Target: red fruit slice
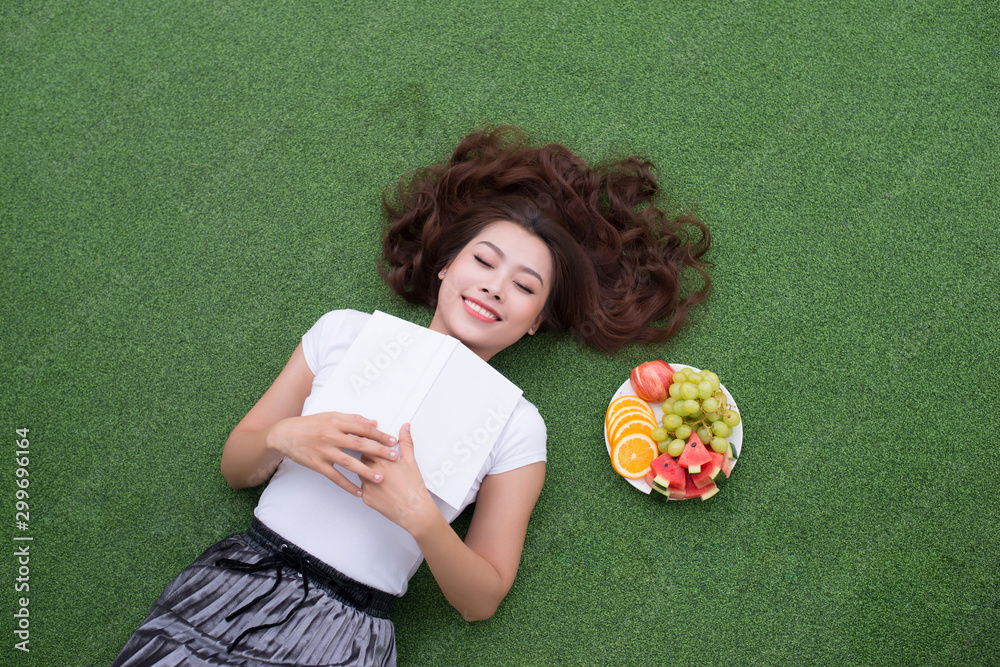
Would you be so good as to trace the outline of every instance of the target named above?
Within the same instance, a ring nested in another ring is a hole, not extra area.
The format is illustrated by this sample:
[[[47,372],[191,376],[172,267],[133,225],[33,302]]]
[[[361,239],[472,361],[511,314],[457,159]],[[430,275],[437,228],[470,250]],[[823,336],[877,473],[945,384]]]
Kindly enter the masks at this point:
[[[722,470],[726,477],[729,477],[737,459],[736,458],[732,446],[731,444],[729,449],[724,455],[724,461],[722,465]]]
[[[693,481],[698,488],[703,488],[709,484],[718,474],[722,468],[723,463],[725,459],[724,455],[714,451],[709,452],[712,459],[708,464],[703,465],[700,473],[692,475]]]
[[[707,500],[718,492],[718,487],[710,479],[704,487],[700,488],[696,486],[692,477],[689,473],[687,476],[687,484],[685,490],[685,498],[692,498],[699,497],[703,500]]]
[[[675,489],[671,488],[668,493],[668,497],[675,500],[684,500],[688,498],[685,490]]]
[[[669,453],[663,453],[652,462],[651,467],[651,472],[656,476],[667,482],[668,488],[684,489],[685,485],[685,471]]]
[[[651,488],[653,492],[665,496],[670,497],[670,490],[662,484],[656,481],[656,475],[651,471],[645,476],[644,480]]]
[[[700,497],[703,502],[718,493],[719,489],[714,483],[711,483],[703,489]]]
[[[685,497],[688,499],[698,497],[702,494],[702,490],[695,485],[691,474],[687,472],[686,476]]]
[[[709,452],[695,432],[692,432],[689,440],[677,462],[681,467],[688,468],[702,466],[711,462],[712,458]]]

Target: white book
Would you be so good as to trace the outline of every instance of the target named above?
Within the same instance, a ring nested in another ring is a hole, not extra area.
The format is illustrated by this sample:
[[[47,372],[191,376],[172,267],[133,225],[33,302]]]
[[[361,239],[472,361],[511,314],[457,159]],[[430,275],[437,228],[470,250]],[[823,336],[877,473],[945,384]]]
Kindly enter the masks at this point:
[[[465,499],[497,438],[503,429],[522,393],[520,389],[456,339],[376,310],[321,391],[314,397],[304,414],[334,411],[359,414],[377,420],[379,430],[397,437],[402,424],[410,422],[416,460],[428,489],[446,503],[457,509]]]

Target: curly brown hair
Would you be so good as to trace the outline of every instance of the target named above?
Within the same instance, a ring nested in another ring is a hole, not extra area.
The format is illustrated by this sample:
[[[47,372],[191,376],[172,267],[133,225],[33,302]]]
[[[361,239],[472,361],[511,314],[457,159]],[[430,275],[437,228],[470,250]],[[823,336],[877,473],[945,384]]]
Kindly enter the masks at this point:
[[[542,327],[557,332],[570,331],[583,342],[601,351],[615,351],[628,344],[661,342],[675,334],[684,324],[692,307],[704,301],[711,292],[710,262],[703,258],[711,243],[710,230],[693,214],[669,215],[657,201],[658,190],[653,163],[636,155],[592,166],[561,144],[534,146],[517,127],[495,127],[471,134],[460,143],[449,160],[409,173],[383,194],[382,203],[387,222],[379,271],[388,285],[408,301],[435,308],[440,280],[437,274],[485,225],[502,219],[520,224],[540,237],[552,250],[555,273]],[[681,296],[681,274],[689,268],[701,275],[701,288]]]

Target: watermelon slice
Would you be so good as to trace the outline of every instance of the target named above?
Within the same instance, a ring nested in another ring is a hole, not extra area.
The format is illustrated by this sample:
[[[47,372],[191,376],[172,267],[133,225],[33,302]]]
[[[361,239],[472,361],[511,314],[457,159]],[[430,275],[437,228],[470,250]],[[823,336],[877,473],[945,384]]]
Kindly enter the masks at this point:
[[[718,493],[719,489],[714,483],[711,483],[703,489],[700,497],[703,502]]]
[[[659,485],[654,482],[652,473],[647,473],[645,480],[652,490],[650,496],[658,500],[665,500],[669,497],[669,493],[667,489]]]
[[[656,497],[670,497],[670,490],[665,486],[655,481],[655,475],[651,470],[645,477],[646,483],[650,486]]]
[[[726,452],[722,466],[722,471],[728,479],[729,477],[737,459],[736,459],[732,445],[730,443],[730,450]]]
[[[736,459],[730,459],[727,455],[707,450],[696,434],[692,434],[692,439],[680,458],[675,459],[667,453],[663,453],[652,462],[649,472],[645,475],[645,481],[658,496],[664,496],[676,500],[700,498],[704,501],[718,493],[719,489],[713,480],[728,465],[730,471]],[[701,461],[707,457],[704,463],[692,464],[690,460]],[[688,465],[686,470],[683,461],[686,454]],[[701,472],[692,472],[696,464]]]
[[[693,477],[689,472],[686,476],[685,497],[686,499],[700,497],[702,490],[694,484]]]
[[[685,481],[684,470],[670,454],[665,452],[656,458],[651,464],[651,472],[654,473],[654,478],[659,477],[663,486],[679,489],[685,488]]]
[[[693,481],[696,487],[701,488],[705,487],[714,480],[722,468],[722,465],[725,459],[724,455],[714,451],[709,452],[712,459],[707,465],[703,466],[701,472],[696,474],[692,474]]]
[[[687,469],[689,473],[695,474],[701,472],[701,466],[711,462],[712,458],[709,452],[695,432],[692,432],[689,440],[683,451],[677,461],[680,466]]]
[[[706,500],[716,494],[720,489],[710,480],[702,487],[696,486],[693,476],[689,473],[686,477],[686,485],[684,495],[685,500],[697,497]]]

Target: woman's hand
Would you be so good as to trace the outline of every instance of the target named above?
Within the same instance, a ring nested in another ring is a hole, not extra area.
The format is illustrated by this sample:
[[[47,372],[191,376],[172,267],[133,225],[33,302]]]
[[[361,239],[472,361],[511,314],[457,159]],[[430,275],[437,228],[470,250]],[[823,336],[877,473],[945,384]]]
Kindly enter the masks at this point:
[[[377,484],[382,481],[382,473],[344,450],[352,450],[361,454],[366,461],[371,462],[382,460],[394,461],[399,456],[392,446],[397,442],[395,438],[377,429],[376,422],[358,415],[335,412],[327,412],[305,416],[285,418],[269,428],[266,437],[266,446],[297,463],[322,474],[353,495],[362,496],[362,490],[345,476],[338,467],[354,472],[365,482]]]
[[[411,533],[419,529],[440,514],[429,493],[416,462],[409,424],[404,424],[399,435],[398,460],[375,459],[365,454],[362,461],[378,479],[373,483],[368,479],[362,479],[362,497],[365,503]]]
[[[266,481],[273,475],[284,456],[322,474],[352,494],[360,495],[360,488],[347,479],[337,466],[356,472],[361,478],[374,482],[378,481],[377,473],[344,450],[354,450],[375,460],[390,460],[398,456],[392,448],[395,439],[377,429],[374,421],[355,415],[330,412],[301,417],[304,403],[311,390],[314,375],[307,365],[300,342],[282,371],[266,392],[233,430],[224,447],[220,466],[223,476],[233,488],[254,487]]]
[[[469,621],[489,618],[509,591],[518,569],[530,515],[541,490],[545,473],[545,462],[532,463],[504,473],[486,476],[481,484],[474,514],[463,543],[434,503],[425,485],[413,455],[413,443],[408,427],[404,426],[399,435],[399,457],[398,461],[366,460],[372,469],[383,474],[383,481],[378,485],[362,480],[363,499],[366,503],[405,529],[414,537],[446,599]]]

